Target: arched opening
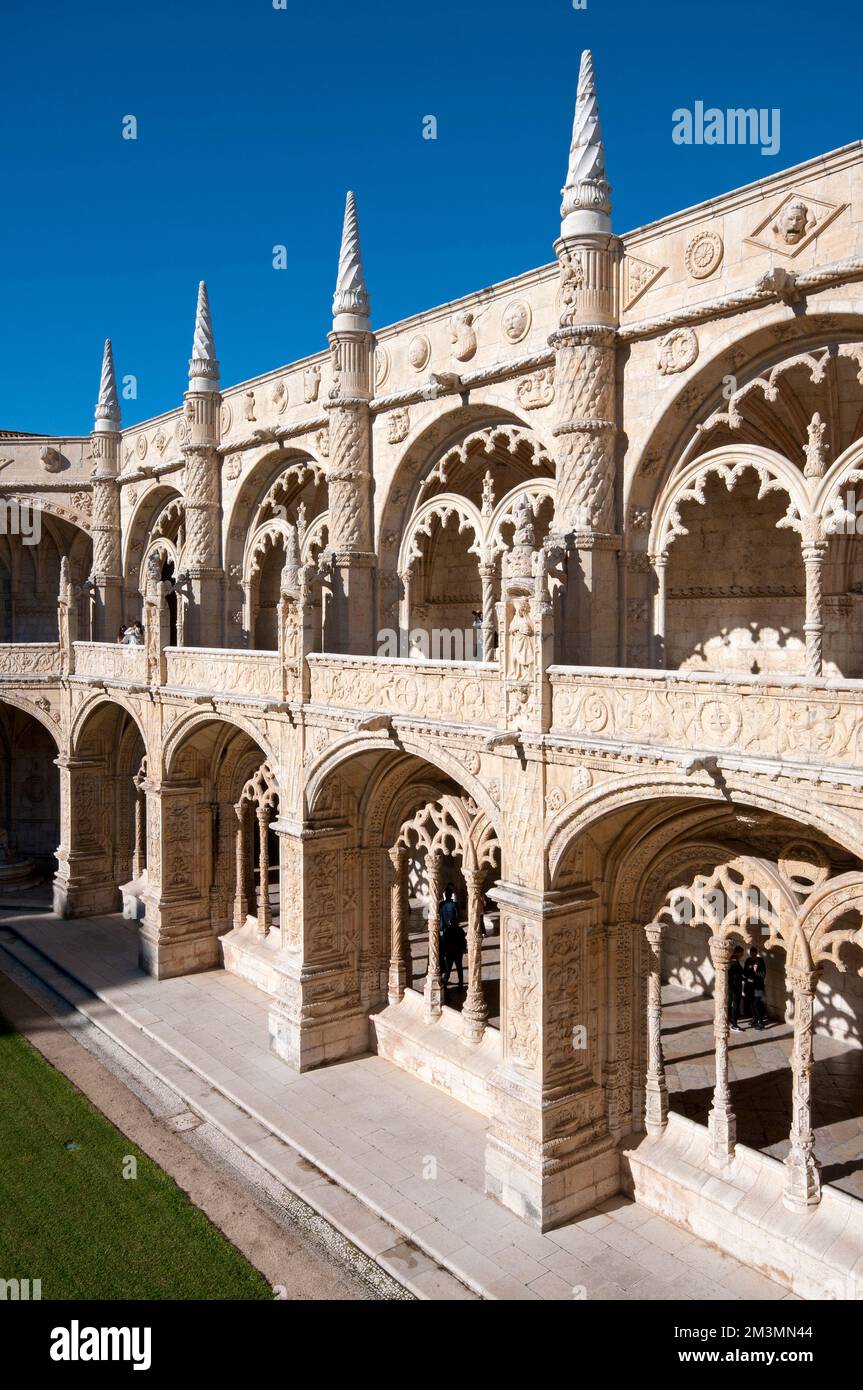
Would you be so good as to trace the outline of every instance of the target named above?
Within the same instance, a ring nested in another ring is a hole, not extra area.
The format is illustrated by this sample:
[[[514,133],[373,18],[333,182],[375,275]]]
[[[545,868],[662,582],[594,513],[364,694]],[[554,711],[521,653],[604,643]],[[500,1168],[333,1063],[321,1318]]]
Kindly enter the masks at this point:
[[[489,809],[478,805],[452,772],[428,762],[421,754],[389,747],[362,748],[310,783],[308,837],[302,848],[305,891],[302,925],[305,960],[328,958],[334,949],[348,978],[356,978],[359,994],[371,1016],[377,1050],[402,1065],[422,1034],[427,1046],[477,1044],[483,1058],[495,1057],[500,1016],[500,944],[497,907],[491,895],[501,873],[499,842]],[[448,1075],[447,1088],[458,1095],[459,1064]],[[440,913],[451,884],[453,909]],[[472,1065],[469,1048],[462,1060],[468,1072]]]
[[[788,509],[788,494],[773,491],[759,499],[759,477],[749,468],[730,491],[717,475],[709,474],[703,485],[703,503],[692,499],[679,506],[680,522],[686,533],[677,535],[669,549],[666,630],[668,669],[750,673],[773,672],[803,674],[805,658],[805,577],[799,537],[795,531],[777,526]]]
[[[18,901],[38,903],[46,899],[60,837],[59,774],[56,766],[57,746],[52,736],[41,722],[24,711],[0,702],[0,904]]]
[[[182,827],[185,840],[177,849],[179,871],[172,885],[163,879],[161,890],[170,905],[165,912],[166,921],[177,913],[207,927],[214,938],[232,932],[278,945],[281,917],[279,844],[274,828],[280,806],[276,772],[264,748],[247,731],[224,719],[208,719],[198,722],[171,752],[167,774],[155,794],[161,803],[163,834],[173,825]]]
[[[143,916],[148,877],[147,851],[146,768],[146,748],[138,723],[126,708],[109,700],[99,701],[84,719],[74,736],[74,763],[69,775],[70,813],[69,863],[79,896],[76,915],[84,911],[109,912],[121,907],[126,918],[137,921]]]
[[[61,559],[68,556],[71,580],[78,594],[78,633],[85,640],[91,629],[90,597],[85,585],[92,566],[92,544],[89,536],[77,526],[46,511],[40,511],[37,518],[40,526],[38,544],[30,542],[24,534],[0,534],[0,640],[8,642],[56,642],[58,638],[57,606]]]
[[[623,1088],[608,1099],[621,1132],[662,1137],[674,1115],[707,1129],[711,1163],[724,1172],[741,1147],[784,1160],[788,1173],[786,1199],[795,1208],[816,1205],[822,1181],[863,1197],[863,1160],[847,1151],[848,1133],[863,1123],[863,999],[858,972],[863,962],[863,934],[856,900],[840,953],[828,939],[798,947],[807,917],[820,895],[860,877],[860,866],[840,845],[785,816],[736,804],[732,809],[670,798],[617,811],[585,830],[564,858],[555,880],[556,888],[596,872],[603,883],[609,920],[620,923],[608,932],[610,1004],[605,1044]]]

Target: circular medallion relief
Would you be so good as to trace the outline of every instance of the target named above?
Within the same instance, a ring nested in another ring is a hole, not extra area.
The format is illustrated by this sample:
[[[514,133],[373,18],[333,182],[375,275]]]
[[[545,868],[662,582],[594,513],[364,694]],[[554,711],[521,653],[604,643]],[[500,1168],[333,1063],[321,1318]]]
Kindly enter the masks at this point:
[[[431,354],[431,348],[429,340],[425,335],[420,334],[412,338],[408,346],[408,359],[411,365],[415,370],[420,371],[427,365]]]
[[[220,412],[220,433],[224,435],[230,431],[232,420],[232,413],[230,405],[226,402],[221,405]]]
[[[512,300],[504,308],[501,321],[505,337],[512,343],[518,343],[525,338],[530,329],[532,316],[530,306],[524,300]]]
[[[375,355],[374,378],[376,387],[382,386],[385,382],[389,374],[390,366],[390,356],[388,350],[382,346],[378,346],[375,350]]]
[[[723,245],[721,237],[713,231],[703,230],[691,238],[686,247],[685,254],[685,263],[690,276],[699,280],[709,277],[718,267],[723,257]]]
[[[698,340],[694,332],[687,328],[678,328],[667,334],[661,341],[658,348],[657,365],[660,373],[666,375],[682,372],[692,365],[698,356]]]
[[[136,442],[135,449],[138,459],[142,461],[145,459],[148,447],[148,442],[145,435],[138,435]]]

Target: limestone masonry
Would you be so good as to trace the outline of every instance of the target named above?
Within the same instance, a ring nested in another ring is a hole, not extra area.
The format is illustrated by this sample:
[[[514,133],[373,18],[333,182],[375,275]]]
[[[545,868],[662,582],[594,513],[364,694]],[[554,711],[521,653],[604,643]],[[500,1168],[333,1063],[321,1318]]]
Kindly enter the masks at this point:
[[[199,286],[187,390],[176,410],[124,430],[108,341],[90,438],[0,435],[0,505],[41,508],[38,545],[7,524],[0,558],[0,900],[52,874],[55,912],[68,919],[120,911],[139,923],[140,965],[159,979],[223,966],[269,996],[269,1048],[301,1071],[373,1049],[487,1117],[486,1190],[530,1224],[546,1230],[622,1190],[810,1297],[863,1297],[862,1131],[847,1087],[819,1093],[823,1045],[859,1077],[863,999],[863,548],[863,141],[622,236],[615,234],[592,59],[583,54],[553,263],[380,330],[363,270],[357,202],[347,195],[328,349],[237,386],[221,383],[208,289]],[[768,1014],[793,1029],[789,1098],[780,1103],[778,1153],[737,1141],[726,1003],[732,947],[755,942],[768,960]],[[715,1068],[702,1122],[676,1103],[663,1050],[663,996],[673,987],[715,996]],[[466,988],[442,992],[436,903],[451,882],[467,929]],[[143,643],[116,640],[137,619]]]

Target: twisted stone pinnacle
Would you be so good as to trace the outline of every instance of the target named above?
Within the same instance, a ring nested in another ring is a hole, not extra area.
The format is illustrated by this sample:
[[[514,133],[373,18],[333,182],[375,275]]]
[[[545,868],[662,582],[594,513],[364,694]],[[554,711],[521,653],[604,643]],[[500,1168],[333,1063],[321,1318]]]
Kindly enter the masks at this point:
[[[96,428],[103,431],[120,429],[121,413],[117,389],[111,340],[106,338],[104,348],[99,393],[95,411]]]
[[[216,358],[214,336],[210,309],[205,280],[199,283],[193,344],[193,355],[189,363],[189,376],[190,384],[198,380],[209,384],[204,389],[212,389],[212,382],[219,382],[219,364]]]
[[[359,234],[355,197],[353,191],[348,191],[346,201],[336,289],[333,302],[334,319],[346,314],[366,319],[370,316],[370,301],[365,280]]]
[[[606,176],[604,148],[602,138],[592,56],[588,49],[582,52],[566,183],[562,189],[561,232],[562,236],[583,231],[610,231],[611,188]]]

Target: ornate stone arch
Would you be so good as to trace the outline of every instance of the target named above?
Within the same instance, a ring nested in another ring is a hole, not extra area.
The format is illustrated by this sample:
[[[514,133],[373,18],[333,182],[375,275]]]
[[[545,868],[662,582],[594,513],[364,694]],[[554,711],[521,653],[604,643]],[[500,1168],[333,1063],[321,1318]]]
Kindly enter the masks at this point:
[[[549,875],[553,883],[565,862],[568,851],[578,837],[608,815],[648,799],[659,801],[674,797],[682,802],[697,800],[728,805],[729,799],[736,805],[765,810],[810,828],[841,845],[855,856],[863,858],[863,834],[853,817],[817,803],[803,792],[792,792],[787,786],[780,789],[762,780],[725,772],[723,789],[706,782],[696,783],[678,771],[659,772],[656,768],[619,776],[595,787],[575,802],[564,807],[547,828],[545,842]]]
[[[74,756],[80,751],[81,743],[91,719],[100,708],[109,708],[125,713],[136,727],[145,751],[145,756],[150,754],[149,741],[138,711],[132,702],[117,692],[108,695],[103,692],[96,692],[85,700],[75,713],[70,731],[69,742],[70,753]]]
[[[198,729],[212,723],[222,723],[245,733],[261,750],[278,777],[278,759],[260,722],[234,711],[230,717],[210,710],[194,710],[178,718],[165,735],[163,743],[160,770],[162,778],[169,779],[173,772],[176,761],[189,737]]]
[[[420,536],[431,537],[435,519],[444,527],[452,515],[458,519],[459,535],[468,530],[473,532],[474,540],[468,552],[478,556],[482,553],[480,547],[484,529],[482,520],[473,504],[455,494],[442,494],[431,499],[418,509],[412,518],[403,536],[398,556],[398,570],[400,574],[409,573],[415,560],[423,559],[423,551],[420,546]]]
[[[478,778],[469,772],[457,753],[451,753],[438,746],[430,746],[401,730],[397,747],[388,736],[372,732],[353,732],[324,748],[310,764],[305,773],[304,796],[309,815],[314,814],[315,805],[327,778],[341,766],[359,754],[375,751],[393,754],[408,754],[444,775],[473,798],[495,828],[497,834],[498,811],[487,790]]]
[[[680,507],[687,501],[705,502],[705,484],[710,475],[718,475],[730,493],[744,473],[753,469],[759,478],[759,500],[770,492],[783,491],[789,496],[789,509],[781,523],[800,531],[801,519],[809,516],[809,499],[800,471],[786,459],[773,451],[750,445],[739,445],[731,447],[724,446],[698,457],[673,474],[659,496],[654,511],[648,542],[650,554],[663,555],[677,536],[688,534],[680,518]]]

